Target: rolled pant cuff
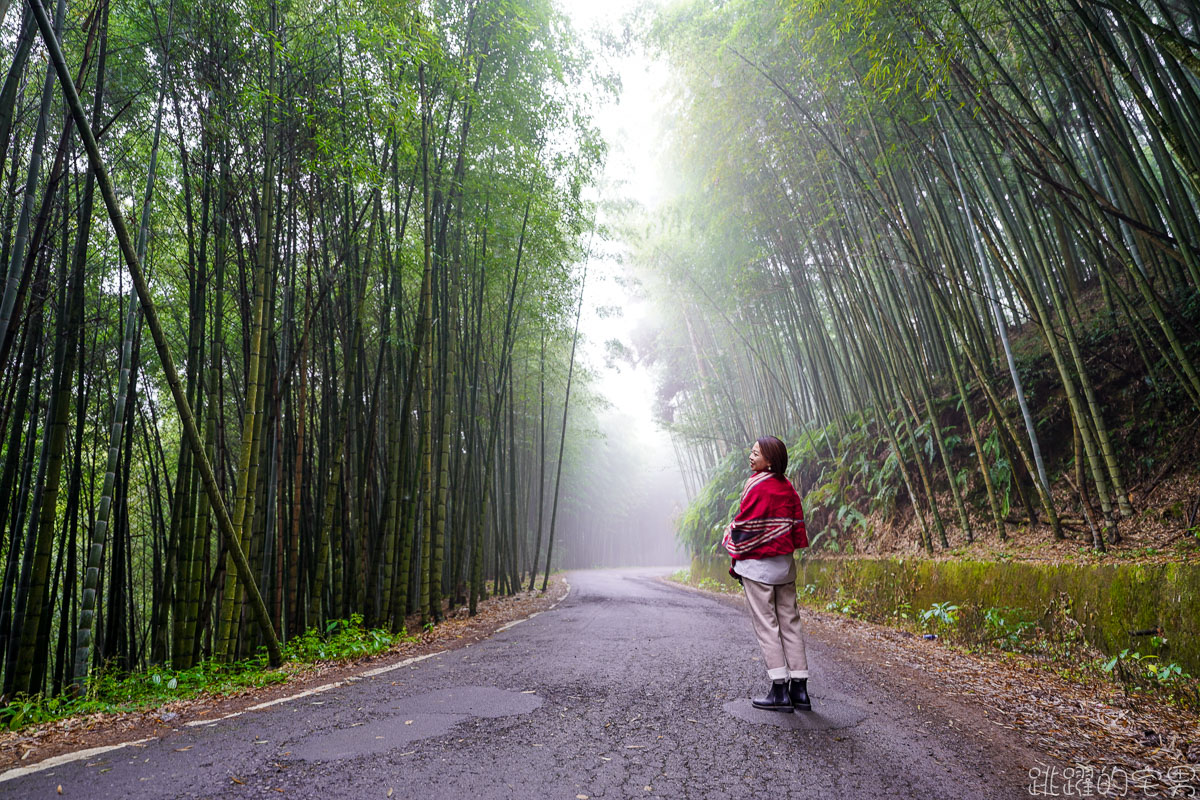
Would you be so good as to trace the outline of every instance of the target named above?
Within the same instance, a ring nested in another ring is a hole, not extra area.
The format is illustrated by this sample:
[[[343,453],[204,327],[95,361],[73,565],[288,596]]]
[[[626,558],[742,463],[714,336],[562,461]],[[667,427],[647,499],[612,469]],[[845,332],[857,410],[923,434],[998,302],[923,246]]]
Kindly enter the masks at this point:
[[[773,668],[767,670],[769,678],[773,681],[784,681],[788,679],[789,676],[787,667],[781,667],[779,668]]]
[[[809,670],[797,670],[795,671],[790,671],[788,677],[791,679],[807,679],[809,676]]]

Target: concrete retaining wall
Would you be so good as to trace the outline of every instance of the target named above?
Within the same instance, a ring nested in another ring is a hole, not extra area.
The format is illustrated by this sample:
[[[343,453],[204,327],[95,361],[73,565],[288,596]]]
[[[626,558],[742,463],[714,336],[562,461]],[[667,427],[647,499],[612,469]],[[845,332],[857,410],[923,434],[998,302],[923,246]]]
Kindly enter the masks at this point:
[[[885,621],[907,605],[914,613],[945,601],[966,608],[1017,608],[1031,618],[1040,616],[1057,603],[1080,625],[1086,640],[1112,656],[1127,647],[1144,653],[1157,652],[1164,662],[1176,661],[1189,673],[1200,676],[1200,566],[1187,564],[1136,565],[1062,565],[1012,562],[936,561],[918,559],[804,558],[799,562],[798,587],[810,586],[808,595],[822,605],[829,600],[854,598],[862,617]],[[728,558],[696,557],[692,564],[692,580],[709,579],[731,584]],[[1147,635],[1133,636],[1133,632],[1160,628],[1167,645],[1154,652]]]

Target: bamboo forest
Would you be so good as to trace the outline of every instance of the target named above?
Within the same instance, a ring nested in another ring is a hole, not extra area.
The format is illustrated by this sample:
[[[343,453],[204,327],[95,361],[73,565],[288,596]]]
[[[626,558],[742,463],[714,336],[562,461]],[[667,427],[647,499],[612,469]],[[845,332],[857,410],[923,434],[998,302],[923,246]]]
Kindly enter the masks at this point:
[[[4,577],[0,615],[5,694],[59,692],[86,679],[93,664],[192,666],[198,658],[236,659],[264,644],[277,660],[281,639],[353,614],[399,631],[409,611],[436,622],[444,604],[476,606],[486,575],[502,592],[543,577],[554,546],[551,498],[512,491],[561,462],[563,414],[583,275],[577,268],[593,222],[580,190],[592,181],[602,154],[575,86],[587,70],[549,6],[447,5],[431,13],[406,3],[233,5],[179,0],[163,4],[4,4],[14,44],[3,90],[4,183],[3,418]],[[74,91],[65,95],[57,68],[65,69]],[[55,35],[64,46],[42,57]]]
[[[658,411],[683,444],[681,462],[697,497],[681,527],[692,547],[707,549],[744,456],[729,449],[768,430],[788,432],[808,510],[831,547],[869,546],[885,527],[930,553],[983,539],[1003,542],[1017,526],[1060,541],[1068,532],[1101,552],[1159,508],[1169,506],[1193,540],[1198,528],[1193,439],[1200,404],[1200,278],[1200,173],[1198,7],[1186,2],[821,3],[685,5],[661,16],[652,32],[680,77],[679,120],[670,138],[681,184],[662,217],[631,226],[637,253],[671,323],[643,341],[641,356],[662,364]]]
[[[1049,648],[1049,620],[1074,616],[1101,678],[1171,688],[1170,702],[1200,708],[1195,615],[1200,599],[1200,413],[1200,4],[1181,0],[621,0],[613,5],[557,0],[0,0],[0,729],[63,717],[136,684],[162,701],[183,681],[249,670],[269,684],[286,664],[318,662],[355,636],[344,657],[457,638],[472,644],[563,603],[562,615],[607,595],[617,570],[647,595],[625,621],[671,609],[642,569],[667,565],[702,592],[743,591],[722,540],[749,491],[747,453],[768,434],[781,438],[808,530],[798,585],[804,606],[883,624],[927,625],[917,643],[954,639],[968,599],[919,594],[941,577],[884,578],[910,569],[973,570],[980,630],[1061,665],[1083,651]],[[1024,592],[1043,592],[1025,627],[1010,629]],[[1109,597],[1131,564],[1162,570]],[[528,662],[550,664],[571,648],[543,641]],[[613,796],[648,795],[661,776],[647,774]],[[731,788],[694,782],[675,796],[727,795]],[[591,691],[574,684],[546,705],[563,708]],[[1014,561],[1050,575],[1000,572]],[[589,797],[586,781],[553,788]]]

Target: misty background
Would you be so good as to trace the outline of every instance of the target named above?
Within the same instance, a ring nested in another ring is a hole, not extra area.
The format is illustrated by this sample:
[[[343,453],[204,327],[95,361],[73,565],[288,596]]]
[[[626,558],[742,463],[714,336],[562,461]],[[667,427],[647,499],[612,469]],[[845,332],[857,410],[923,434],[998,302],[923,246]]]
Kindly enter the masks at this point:
[[[622,230],[651,214],[664,194],[659,165],[663,98],[668,79],[667,67],[630,38],[629,29],[640,4],[626,0],[604,3],[566,0],[560,4],[584,40],[590,43],[599,61],[620,81],[615,99],[598,102],[591,111],[608,147],[603,179],[590,193],[598,203],[598,223],[606,234],[592,241],[581,321],[577,368],[587,373],[587,391],[572,401],[557,524],[554,566],[564,568],[686,564],[689,558],[677,539],[678,522],[689,500],[672,437],[657,420],[654,366],[638,359],[633,343],[654,328],[653,313],[631,261]]]

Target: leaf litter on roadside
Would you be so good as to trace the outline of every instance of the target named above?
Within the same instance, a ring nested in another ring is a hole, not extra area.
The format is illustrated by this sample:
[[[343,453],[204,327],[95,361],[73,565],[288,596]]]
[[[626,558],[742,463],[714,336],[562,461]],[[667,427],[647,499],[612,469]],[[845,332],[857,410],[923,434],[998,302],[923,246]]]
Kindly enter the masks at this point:
[[[1098,680],[1083,682],[1068,680],[1028,656],[1010,653],[970,652],[942,643],[913,638],[886,626],[810,610],[811,619],[844,635],[854,633],[891,662],[929,673],[944,693],[964,703],[983,707],[983,715],[994,724],[1019,733],[1032,747],[1069,765],[1110,772],[1118,768],[1149,776],[1146,788],[1166,797],[1173,788],[1161,779],[1183,768],[1200,777],[1200,722],[1196,715],[1149,697],[1126,698],[1117,686]]]

